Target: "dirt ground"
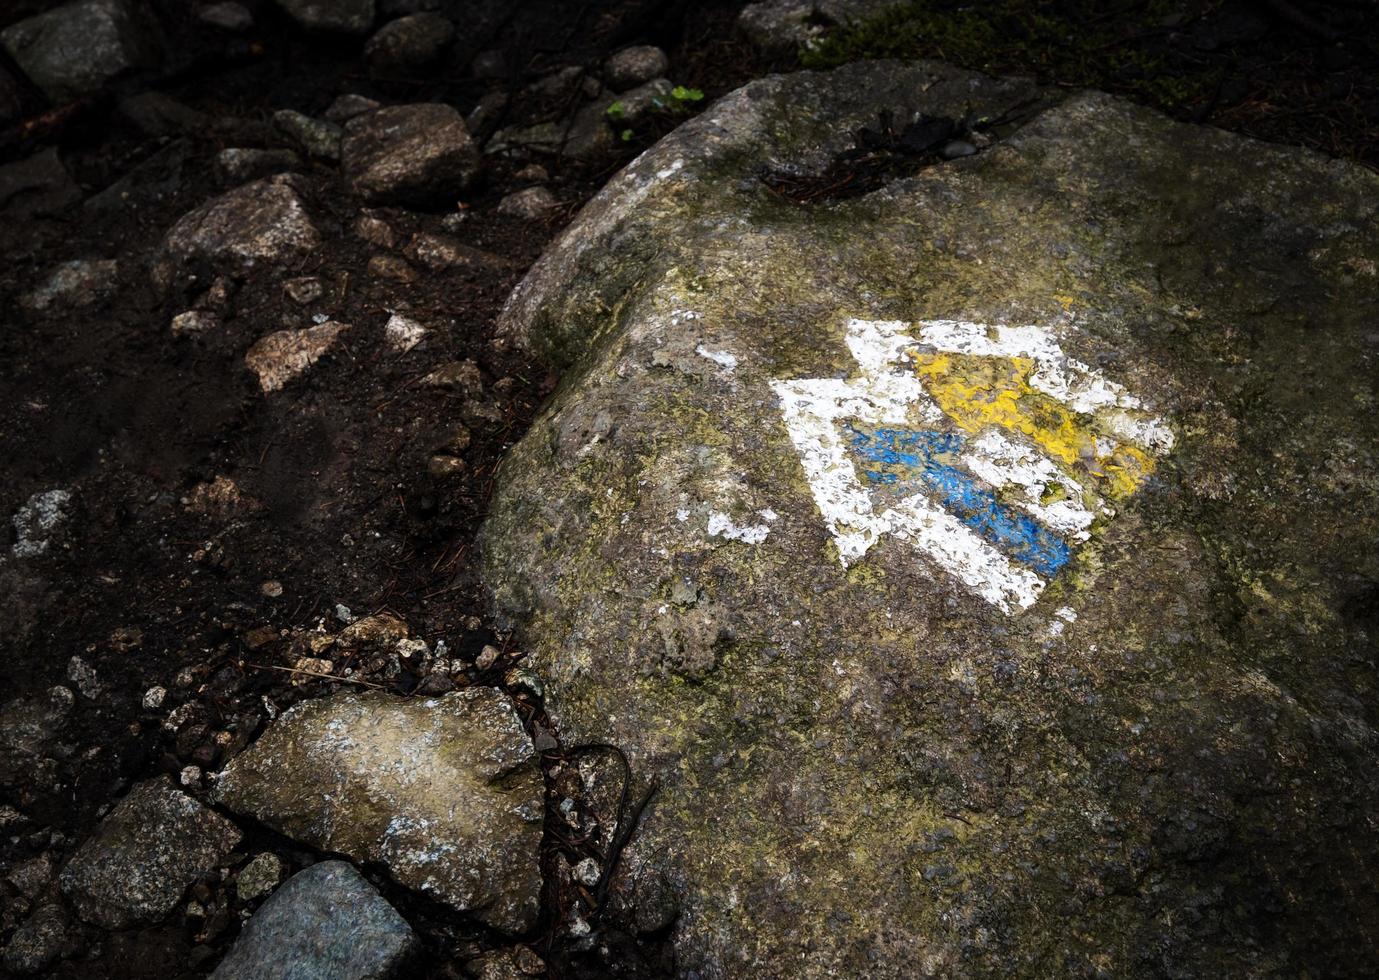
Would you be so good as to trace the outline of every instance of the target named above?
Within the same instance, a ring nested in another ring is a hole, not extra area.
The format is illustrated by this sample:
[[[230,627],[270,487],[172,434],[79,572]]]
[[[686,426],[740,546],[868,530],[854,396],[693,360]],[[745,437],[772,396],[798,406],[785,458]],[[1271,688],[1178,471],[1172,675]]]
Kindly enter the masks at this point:
[[[484,253],[469,264],[400,282],[370,273],[369,260],[384,250],[352,233],[359,211],[330,162],[312,161],[301,171],[325,244],[291,273],[321,278],[325,296],[304,306],[283,293],[279,276],[250,276],[237,285],[221,328],[196,337],[175,337],[168,326],[188,297],[158,295],[147,269],[167,229],[184,213],[234,185],[217,175],[213,158],[225,146],[273,144],[268,116],[284,107],[319,116],[337,95],[354,92],[390,103],[448,101],[466,113],[495,90],[512,96],[503,125],[565,118],[569,101],[522,95],[528,84],[570,64],[596,70],[608,53],[632,43],[658,44],[670,54],[670,80],[714,97],[784,63],[760,59],[734,30],[737,2],[454,2],[442,7],[461,27],[449,60],[418,77],[373,78],[363,66],[360,41],[307,36],[266,3],[254,4],[257,27],[241,36],[206,29],[185,3],[157,0],[172,63],[76,103],[55,107],[25,88],[19,116],[0,136],[0,166],[55,147],[80,187],[79,199],[47,215],[13,202],[0,223],[0,520],[1,704],[66,685],[76,697],[38,762],[0,782],[0,869],[46,853],[60,864],[132,782],[163,771],[204,797],[204,772],[215,771],[287,706],[342,684],[292,670],[313,636],[338,630],[347,618],[390,612],[462,665],[445,683],[506,683],[534,727],[545,721],[536,695],[505,680],[521,650],[489,622],[472,552],[496,466],[559,380],[547,367],[492,345],[494,321],[508,293],[554,235],[615,170],[677,121],[673,113],[647,123],[602,158],[582,162],[541,154],[489,159],[485,184],[450,210],[377,210],[403,246],[415,232],[443,234]],[[1244,33],[1186,34],[1182,43],[1220,79],[1215,88],[1137,94],[1174,112],[1376,164],[1379,117],[1371,14],[1342,41],[1302,28],[1277,4],[1188,4],[1191,24],[1250,24]],[[196,886],[209,914],[121,934],[80,933],[86,952],[63,962],[56,977],[201,977],[237,934],[240,910],[222,882]],[[548,888],[541,927],[529,940],[555,976],[667,976],[674,968],[665,935],[635,940],[610,931],[606,954],[576,950],[554,935],[567,896]],[[255,339],[281,328],[309,326],[314,314],[352,325],[335,348],[285,391],[264,396],[242,358]],[[467,958],[504,941],[375,877],[427,940],[426,976],[459,976]],[[18,303],[59,261],[118,259],[117,289],[89,307],[22,312]],[[214,128],[149,132],[118,110],[124,96],[154,89],[211,118],[249,121],[266,141],[250,144]],[[71,503],[44,556],[21,562],[10,557],[14,515],[35,493],[68,490]],[[497,212],[503,195],[536,182],[519,171],[540,162],[560,206],[535,221]],[[424,669],[390,672],[345,659],[333,671],[407,695],[429,682]],[[432,328],[420,346],[402,355],[385,344],[382,326],[395,311]],[[301,846],[250,827],[243,855],[274,849],[293,868],[312,858]],[[563,839],[552,816],[547,861],[603,852],[610,842]],[[18,922],[24,898],[0,880],[0,938]],[[501,50],[508,69],[497,77],[475,77],[474,55]],[[553,799],[569,746],[544,753]],[[5,24],[55,3],[18,0],[0,14]],[[1003,52],[1000,67],[1037,73],[1039,57]],[[434,371],[468,361],[464,383],[438,384]],[[1108,17],[1133,27],[1149,4],[1132,5]],[[472,662],[491,643],[506,655],[486,670]],[[167,691],[155,708],[145,703],[151,689]]]

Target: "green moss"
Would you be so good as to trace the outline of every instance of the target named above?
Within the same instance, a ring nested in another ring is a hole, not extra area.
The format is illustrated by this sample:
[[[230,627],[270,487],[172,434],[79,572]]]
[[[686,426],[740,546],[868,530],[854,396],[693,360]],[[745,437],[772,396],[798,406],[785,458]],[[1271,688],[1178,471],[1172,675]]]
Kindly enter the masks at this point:
[[[916,0],[860,24],[835,30],[817,47],[801,54],[805,67],[828,68],[870,58],[934,58],[996,74],[1025,74],[1054,84],[1114,91],[1179,116],[1209,101],[1219,82],[1219,69],[1177,59],[1163,23],[1182,8],[1175,0],[1142,0],[1114,16],[1107,16],[1106,4],[1093,0],[1067,2],[1004,0],[972,5],[951,0]]]

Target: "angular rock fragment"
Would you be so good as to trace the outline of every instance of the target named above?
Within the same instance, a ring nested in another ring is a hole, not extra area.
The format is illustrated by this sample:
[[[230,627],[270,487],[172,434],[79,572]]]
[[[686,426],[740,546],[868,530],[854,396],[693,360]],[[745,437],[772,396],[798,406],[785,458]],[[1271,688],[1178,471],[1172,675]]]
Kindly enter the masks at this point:
[[[532,746],[508,698],[492,688],[469,688],[437,698],[401,700],[379,692],[344,693],[296,705],[221,774],[216,799],[237,811],[249,813],[278,831],[324,849],[384,865],[394,879],[508,932],[521,932],[534,925],[541,882],[538,859],[541,832],[543,785]]]
[[[53,964],[73,945],[70,922],[60,904],[49,903],[41,906],[15,930],[0,956],[0,962],[9,970],[22,975],[39,973]]]
[[[342,333],[349,329],[349,325],[333,321],[327,321],[310,328],[279,331],[262,338],[253,345],[245,355],[245,365],[257,375],[261,389],[266,394],[280,389],[309,368],[331,348]]]
[[[83,844],[60,874],[61,888],[83,919],[110,929],[160,921],[172,911],[188,887],[205,874],[239,842],[241,836],[234,824],[176,788],[166,777],[160,777],[137,784],[103,821],[92,838]]]
[[[342,167],[352,190],[369,203],[403,203],[424,204],[452,200],[475,182],[481,170],[481,159],[461,116],[450,105],[423,103],[382,108],[353,118],[346,123],[342,148]]]
[[[323,861],[299,873],[282,886],[248,921],[238,939],[210,977],[214,980],[295,980],[320,977],[335,980],[385,980],[398,976],[421,946],[408,924],[350,864],[340,861]]]
[[[159,56],[157,40],[136,5],[128,0],[78,0],[18,22],[0,32],[0,44],[28,77],[54,101],[68,100],[97,90],[109,79],[133,68],[156,66]]]
[[[528,220],[540,220],[551,210],[559,205],[551,191],[543,187],[532,187],[508,194],[499,203],[496,209],[498,213],[522,218]]]
[[[1172,120],[1102,94],[1046,91],[929,64],[874,63],[759,80],[703,111],[613,179],[534,267],[510,299],[499,330],[561,364],[568,382],[502,466],[484,532],[484,573],[499,611],[519,632],[565,742],[608,741],[626,750],[640,779],[662,780],[631,847],[637,874],[667,882],[674,900],[631,888],[629,923],[671,924],[679,972],[709,977],[980,976],[1067,975],[1348,975],[1370,970],[1375,926],[1379,740],[1355,678],[1372,674],[1379,417],[1372,413],[1379,250],[1379,176],[1357,166]],[[936,147],[852,194],[837,183],[856,168],[857,134],[891,106],[898,131],[929,118],[999,118],[1019,106],[1029,120],[973,156],[945,162]]]
[[[294,110],[284,109],[273,113],[273,126],[283,134],[303,153],[310,157],[333,161],[339,161],[342,129],[334,123],[315,119]]]
[[[154,282],[164,289],[171,285],[179,271],[191,263],[204,262],[230,273],[242,273],[257,263],[274,261],[307,253],[319,246],[321,239],[299,195],[293,175],[280,175],[247,184],[211,200],[181,218],[168,233],[153,269]]]
[[[304,28],[315,31],[361,35],[367,33],[372,26],[375,15],[375,0],[276,0],[277,4]]]

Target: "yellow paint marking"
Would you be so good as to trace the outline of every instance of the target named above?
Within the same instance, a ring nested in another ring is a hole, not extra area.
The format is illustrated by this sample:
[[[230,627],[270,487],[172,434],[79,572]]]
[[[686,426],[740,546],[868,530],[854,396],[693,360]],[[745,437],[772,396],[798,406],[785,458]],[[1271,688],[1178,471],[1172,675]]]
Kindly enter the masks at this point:
[[[1032,387],[1029,381],[1038,367],[1032,359],[1023,357],[994,357],[946,354],[912,354],[916,372],[937,404],[962,429],[975,433],[992,424],[1022,434],[1064,466],[1080,469],[1102,483],[1112,498],[1127,498],[1154,469],[1154,459],[1138,447],[1120,442],[1094,428],[1095,420],[1072,412],[1063,404]]]

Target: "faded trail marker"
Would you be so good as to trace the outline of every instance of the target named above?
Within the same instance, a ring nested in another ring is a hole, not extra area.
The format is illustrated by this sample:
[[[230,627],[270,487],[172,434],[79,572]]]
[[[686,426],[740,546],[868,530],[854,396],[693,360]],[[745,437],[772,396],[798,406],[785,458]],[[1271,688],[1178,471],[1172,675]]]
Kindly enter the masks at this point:
[[[845,339],[859,369],[851,379],[796,379],[771,382],[817,505],[845,567],[858,560],[886,533],[907,541],[976,594],[1004,611],[1028,608],[1089,535],[1094,520],[1114,515],[1114,504],[1131,496],[1175,442],[1170,429],[1121,386],[1064,353],[1051,328],[938,320],[913,322],[849,320]]]

